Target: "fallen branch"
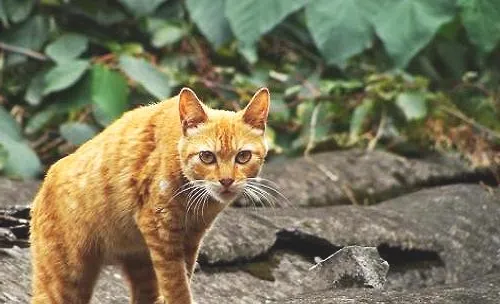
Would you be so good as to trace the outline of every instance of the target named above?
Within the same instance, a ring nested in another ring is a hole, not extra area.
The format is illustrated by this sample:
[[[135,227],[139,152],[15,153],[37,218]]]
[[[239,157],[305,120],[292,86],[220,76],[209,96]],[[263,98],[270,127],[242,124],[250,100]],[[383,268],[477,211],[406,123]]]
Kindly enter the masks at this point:
[[[477,122],[473,119],[468,117],[464,114],[458,110],[453,109],[446,107],[441,107],[441,111],[442,110],[446,113],[457,118],[474,127],[484,133],[490,138],[488,139],[494,138],[498,140],[500,140],[500,134],[497,132]]]
[[[24,55],[28,57],[42,61],[47,61],[48,57],[41,53],[25,48],[8,44],[4,43],[5,42],[0,42],[0,49],[2,49],[6,51],[20,54]]]

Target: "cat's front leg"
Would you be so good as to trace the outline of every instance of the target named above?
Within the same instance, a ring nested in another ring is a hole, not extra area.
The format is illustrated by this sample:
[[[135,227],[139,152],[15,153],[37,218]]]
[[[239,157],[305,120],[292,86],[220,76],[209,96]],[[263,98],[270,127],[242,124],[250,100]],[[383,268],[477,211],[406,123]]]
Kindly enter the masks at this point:
[[[196,262],[198,255],[199,248],[203,237],[204,233],[203,231],[190,231],[186,239],[184,253],[185,251],[185,256],[187,272],[189,279],[191,279],[195,270],[196,266]]]
[[[137,222],[139,228],[145,240],[149,250],[155,272],[157,277],[159,292],[161,296],[158,300],[156,304],[192,304],[192,299],[190,289],[185,257],[184,246],[184,231],[176,219],[175,212],[171,210],[165,210],[161,215],[151,209],[144,208],[139,214]]]

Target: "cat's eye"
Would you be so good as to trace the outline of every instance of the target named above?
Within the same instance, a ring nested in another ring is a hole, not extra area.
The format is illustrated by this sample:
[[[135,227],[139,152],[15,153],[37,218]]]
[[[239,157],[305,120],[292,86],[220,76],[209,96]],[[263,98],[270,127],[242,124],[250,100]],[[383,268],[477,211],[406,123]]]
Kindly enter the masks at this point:
[[[236,156],[236,162],[240,164],[244,164],[248,162],[251,158],[252,154],[251,151],[245,150],[244,151],[240,151]]]
[[[209,151],[202,151],[199,153],[199,157],[202,162],[206,164],[212,164],[216,162],[216,158],[215,154]]]

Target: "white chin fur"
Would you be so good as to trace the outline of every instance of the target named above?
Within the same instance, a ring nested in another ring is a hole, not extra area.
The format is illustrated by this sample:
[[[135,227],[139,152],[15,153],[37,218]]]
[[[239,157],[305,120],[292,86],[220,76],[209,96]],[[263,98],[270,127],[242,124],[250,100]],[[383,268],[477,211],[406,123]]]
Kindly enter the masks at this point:
[[[224,204],[228,204],[232,202],[238,198],[239,194],[240,193],[235,192],[234,194],[228,195],[224,195],[224,196],[218,193],[219,192],[210,191],[210,195],[216,200],[220,203]]]
[[[218,201],[219,203],[226,204],[232,203],[234,201],[238,198],[241,192],[242,187],[231,187],[231,191],[234,191],[229,195],[224,195],[220,193],[222,189],[221,187],[217,186],[211,186],[207,187],[211,197]]]

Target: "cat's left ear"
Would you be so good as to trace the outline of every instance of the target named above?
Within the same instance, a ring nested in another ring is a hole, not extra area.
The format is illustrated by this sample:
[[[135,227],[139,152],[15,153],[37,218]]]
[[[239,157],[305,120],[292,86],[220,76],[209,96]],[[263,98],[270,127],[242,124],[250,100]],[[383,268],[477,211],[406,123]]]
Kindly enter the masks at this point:
[[[244,110],[243,117],[244,122],[257,129],[265,130],[265,128],[269,111],[270,99],[270,94],[268,88],[261,88],[254,95],[249,103]]]
[[[206,114],[202,103],[191,89],[187,88],[183,88],[179,94],[179,111],[181,123],[183,129],[184,135],[190,128],[196,128],[198,125],[206,122],[208,118],[207,114]]]

